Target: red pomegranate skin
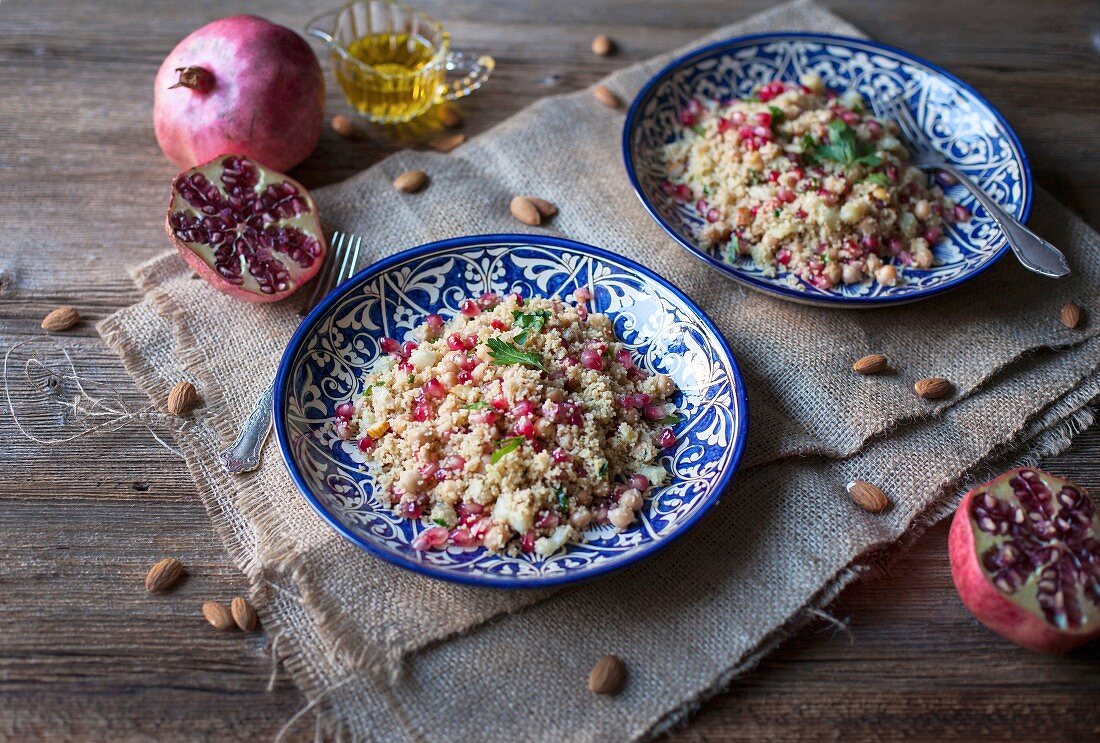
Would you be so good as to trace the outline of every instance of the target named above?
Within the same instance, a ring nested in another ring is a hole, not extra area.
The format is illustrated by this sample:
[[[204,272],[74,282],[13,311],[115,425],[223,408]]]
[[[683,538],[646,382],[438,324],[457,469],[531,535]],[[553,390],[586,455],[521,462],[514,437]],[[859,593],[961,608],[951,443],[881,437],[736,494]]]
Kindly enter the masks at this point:
[[[1036,652],[1058,654],[1066,653],[1100,635],[1100,609],[1095,598],[1089,603],[1087,595],[1080,603],[1086,608],[1087,618],[1079,627],[1058,628],[1033,607],[1028,609],[1012,600],[990,580],[989,574],[982,567],[975,537],[975,500],[994,490],[994,486],[1010,482],[1022,473],[1037,474],[1048,482],[1073,488],[1086,500],[1089,507],[1088,516],[1095,534],[1095,523],[1088,494],[1073,483],[1033,468],[1021,467],[1009,471],[967,493],[954,516],[949,535],[949,549],[952,577],[959,595],[967,609],[986,627],[1018,645]],[[1094,586],[1099,574],[1095,560],[1092,564]],[[1095,541],[1090,549],[1096,554]]]
[[[324,121],[324,86],[322,70],[314,53],[305,40],[291,30],[255,16],[241,14],[215,21],[184,37],[163,62],[155,79],[153,120],[157,141],[165,155],[182,170],[231,152],[247,156],[283,173],[305,160],[316,147]],[[177,85],[182,78],[178,69],[199,70],[199,84]]]

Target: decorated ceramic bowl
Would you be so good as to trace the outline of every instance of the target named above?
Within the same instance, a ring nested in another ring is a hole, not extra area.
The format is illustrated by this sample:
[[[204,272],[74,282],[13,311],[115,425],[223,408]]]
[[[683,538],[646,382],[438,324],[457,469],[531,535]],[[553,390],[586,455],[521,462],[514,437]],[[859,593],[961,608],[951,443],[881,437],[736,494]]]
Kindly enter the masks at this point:
[[[697,522],[717,500],[736,470],[746,440],[747,404],[742,378],[727,344],[708,318],[679,290],[644,267],[604,250],[567,240],[527,235],[497,235],[460,238],[429,244],[391,256],[363,270],[324,299],[303,322],[284,353],[275,385],[275,425],[280,449],[294,481],[311,506],[343,536],[374,555],[415,572],[452,581],[499,587],[541,587],[590,578],[629,565],[656,552]],[[674,401],[682,420],[675,428],[679,442],[659,459],[672,475],[667,485],[653,490],[634,525],[620,533],[609,525],[589,528],[581,540],[548,557],[491,553],[480,547],[417,551],[410,544],[429,525],[399,517],[375,498],[371,478],[354,442],[341,441],[332,431],[336,408],[361,392],[363,371],[381,354],[379,343],[384,336],[406,340],[427,313],[456,316],[462,299],[488,292],[564,299],[583,286],[592,292],[591,309],[610,316],[617,334],[645,370],[671,375],[679,389]]]
[[[1033,190],[1031,171],[1019,140],[1003,117],[970,86],[938,67],[904,51],[867,40],[811,33],[773,33],[736,38],[712,44],[677,59],[655,75],[636,97],[627,116],[622,143],[627,172],[634,189],[649,213],[677,242],[726,276],[750,287],[784,299],[823,306],[868,307],[897,304],[926,298],[956,287],[988,269],[1009,250],[1004,235],[967,189],[957,185],[945,188],[946,195],[967,208],[973,216],[969,221],[947,225],[946,236],[934,245],[935,264],[929,269],[906,268],[904,282],[890,286],[871,281],[822,289],[800,281],[788,282],[786,274],[770,277],[746,255],[731,263],[720,255],[701,248],[694,236],[705,220],[692,203],[681,203],[660,187],[668,176],[658,154],[661,148],[679,137],[679,112],[693,99],[721,101],[749,96],[757,86],[776,80],[798,80],[803,73],[817,73],[828,88],[840,94],[855,89],[867,102],[892,100],[901,95],[918,123],[936,147],[1009,212],[1024,222],[1030,212]]]

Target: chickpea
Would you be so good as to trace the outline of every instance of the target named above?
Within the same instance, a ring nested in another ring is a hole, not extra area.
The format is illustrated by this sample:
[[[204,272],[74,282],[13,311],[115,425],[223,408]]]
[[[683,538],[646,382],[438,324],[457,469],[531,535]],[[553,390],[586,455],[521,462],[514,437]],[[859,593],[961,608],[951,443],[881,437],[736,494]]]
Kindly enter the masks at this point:
[[[654,382],[656,390],[659,396],[664,397],[669,397],[675,390],[675,384],[670,376],[663,374],[657,374],[654,378]]]
[[[763,169],[763,159],[758,151],[754,151],[747,153],[744,157],[744,162],[745,166],[752,170],[756,170],[758,171]]]
[[[563,389],[555,387],[549,387],[546,392],[546,398],[552,402],[557,403],[561,403],[565,398],[565,393]]]
[[[458,384],[458,377],[456,372],[452,371],[445,371],[439,378],[441,383],[445,388],[449,389]]]
[[[509,534],[508,528],[502,525],[493,525],[486,533],[484,539],[484,544],[485,548],[491,551],[496,551],[502,548],[507,541]]]
[[[556,424],[551,421],[544,418],[539,418],[535,424],[535,430],[538,436],[545,439],[549,439],[553,437],[556,432]]]
[[[918,219],[923,220],[927,219],[932,214],[931,206],[927,200],[922,199],[917,201],[913,208],[913,213]]]
[[[592,515],[588,508],[582,506],[574,511],[570,516],[570,524],[575,528],[579,530],[585,529],[592,521]]]
[[[608,511],[608,517],[611,523],[615,526],[618,531],[624,530],[632,524],[635,518],[635,514],[631,509],[617,506]]]
[[[861,264],[857,262],[845,264],[842,271],[842,279],[845,284],[850,284],[859,282],[862,277],[862,268]]]
[[[834,286],[840,282],[842,277],[842,270],[840,265],[834,261],[824,267],[822,274],[830,283],[831,286]]]
[[[642,506],[643,498],[641,494],[637,489],[632,488],[623,492],[620,497],[619,504],[620,508],[628,508],[636,512]]]
[[[875,271],[875,278],[880,284],[893,286],[896,282],[896,268],[892,265],[883,265]]]
[[[415,470],[404,470],[398,479],[398,487],[402,490],[408,493],[417,493],[420,489],[420,478],[419,473]]]
[[[444,374],[451,373],[456,374],[460,370],[459,366],[451,361],[452,354],[448,354],[446,356],[439,366],[441,374],[446,375]]]

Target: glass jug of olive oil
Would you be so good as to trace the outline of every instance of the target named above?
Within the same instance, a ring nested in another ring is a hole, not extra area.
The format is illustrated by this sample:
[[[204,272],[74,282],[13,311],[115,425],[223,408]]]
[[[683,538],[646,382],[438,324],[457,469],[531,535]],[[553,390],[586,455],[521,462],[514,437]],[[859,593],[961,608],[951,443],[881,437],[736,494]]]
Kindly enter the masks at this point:
[[[324,40],[331,47],[336,77],[348,101],[359,114],[370,121],[383,124],[406,122],[422,114],[439,102],[465,97],[485,83],[496,65],[492,57],[451,51],[449,35],[438,21],[406,5],[390,0],[357,0],[315,18],[306,27],[306,32]]]

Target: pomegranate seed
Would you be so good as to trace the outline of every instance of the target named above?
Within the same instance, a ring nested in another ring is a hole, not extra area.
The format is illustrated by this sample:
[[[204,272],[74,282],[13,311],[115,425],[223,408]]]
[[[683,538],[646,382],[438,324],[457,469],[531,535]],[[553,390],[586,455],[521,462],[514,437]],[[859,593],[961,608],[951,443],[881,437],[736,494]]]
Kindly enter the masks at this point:
[[[707,211],[706,216],[706,220],[710,223],[714,223],[719,221],[721,217],[720,211],[716,208],[712,208]]]
[[[769,182],[776,182],[779,176],[779,172],[775,170],[770,170],[767,175]]]
[[[720,135],[731,129],[734,125],[733,122],[728,119],[724,118],[719,118],[717,128]]]
[[[497,294],[490,292],[484,292],[479,298],[478,302],[481,307],[486,308],[491,308],[497,305],[500,301]]]
[[[484,506],[478,503],[470,501],[462,501],[456,505],[456,512],[461,520],[465,520],[470,516],[478,516],[484,512]]]
[[[616,352],[616,360],[620,364],[628,369],[633,366],[633,361],[629,351],[625,349],[621,349]]]
[[[447,346],[452,350],[463,350],[465,347],[462,337],[457,333],[452,333],[447,337],[446,342]]]
[[[695,118],[693,114],[686,109],[682,109],[679,114],[680,123],[684,126],[689,127],[694,126],[695,122]]]
[[[568,366],[576,366],[578,362],[576,358],[572,356],[566,356],[564,359],[564,363]]]
[[[433,378],[423,385],[424,395],[438,399],[444,399],[447,395],[447,391],[439,379]]]
[[[923,235],[925,240],[931,245],[935,243],[942,235],[942,230],[938,227],[930,227],[924,231]]]
[[[660,420],[666,416],[665,410],[661,406],[655,405],[647,405],[644,410],[645,418],[652,421]]]
[[[471,334],[466,336],[464,340],[466,349],[472,350],[476,348],[478,343],[478,339],[477,335]]]
[[[777,262],[784,266],[788,265],[792,257],[791,252],[787,249],[782,249],[776,254]]]
[[[536,538],[536,534],[534,530],[528,530],[522,537],[520,543],[521,550],[526,553],[530,553],[534,551],[534,547]]]
[[[509,408],[509,404],[506,398],[502,397],[495,397],[490,401],[490,405],[494,408],[500,411],[505,411]]]
[[[953,212],[953,221],[959,223],[966,222],[970,219],[971,215],[970,211],[965,206],[959,205],[955,205]]]
[[[795,199],[795,194],[789,188],[781,187],[776,190],[776,195],[779,200],[784,203],[792,203]]]
[[[438,332],[444,326],[444,321],[441,315],[433,313],[426,316],[426,324],[429,329]]]
[[[490,517],[482,517],[475,522],[470,528],[471,533],[478,539],[482,539],[492,525],[492,521]]]
[[[432,407],[426,402],[420,402],[415,405],[413,409],[413,416],[415,421],[420,422],[426,421],[432,417]]]
[[[336,409],[336,416],[343,419],[350,419],[354,413],[354,405],[349,402],[338,405]]]
[[[852,111],[842,111],[840,115],[841,119],[847,124],[851,126],[857,125],[860,121],[860,115]]]
[[[453,544],[458,547],[465,547],[476,546],[479,540],[467,529],[457,529],[450,534],[450,539]]]
[[[796,217],[803,220],[807,218],[807,213],[802,208],[798,208],[795,213]]]
[[[419,551],[424,551],[435,547],[444,546],[447,542],[449,537],[449,533],[446,527],[440,526],[434,526],[420,533],[411,544],[412,549]]]
[[[677,436],[671,428],[666,428],[661,431],[658,438],[658,442],[662,449],[667,449],[675,447],[677,443]]]
[[[461,370],[457,375],[457,379],[460,384],[464,384],[470,381],[471,377],[469,372],[465,370]]]
[[[494,425],[498,418],[498,414],[491,410],[483,410],[481,411],[476,411],[470,415],[471,422],[480,423],[487,425]]]
[[[517,420],[514,426],[515,433],[518,435],[529,439],[534,437],[534,433],[535,431],[533,423],[530,417],[524,417]]]
[[[506,330],[507,326],[501,321],[497,319],[493,319],[490,323],[491,327],[497,330],[502,331]]]
[[[898,179],[898,171],[895,165],[888,165],[885,169],[885,173],[888,179],[892,182],[896,182]]]
[[[481,313],[481,309],[473,299],[466,299],[461,303],[460,308],[461,314],[467,317],[474,317]]]
[[[469,355],[462,354],[458,364],[463,371],[467,373],[474,369],[477,366],[478,362],[477,358]],[[467,374],[467,380],[470,376]]]
[[[669,181],[663,181],[661,184],[661,189],[665,194],[670,195],[675,191],[676,186]]]
[[[738,135],[741,140],[750,140],[753,135],[753,127],[750,125],[742,125],[738,131]]]
[[[358,448],[361,452],[365,452],[372,448],[375,444],[375,441],[369,436],[365,436],[358,441]]]
[[[510,295],[514,301],[517,305],[522,307],[524,304],[524,299],[519,292],[514,292]]]
[[[413,341],[406,341],[402,347],[402,352],[405,357],[411,356],[409,355],[418,348],[418,344]]]
[[[758,112],[755,117],[757,124],[762,127],[771,127],[773,120],[773,118],[770,112]]]
[[[544,511],[539,516],[535,522],[534,527],[541,529],[553,529],[559,524],[560,520],[558,513],[554,511]]]
[[[771,130],[761,125],[753,127],[752,132],[755,137],[765,141],[770,139],[772,135]]]
[[[575,290],[574,295],[577,302],[588,302],[592,297],[592,293],[587,287],[581,287]]]
[[[603,370],[603,360],[600,354],[592,348],[585,348],[580,355],[580,361],[581,365],[590,370]]]
[[[398,354],[401,350],[401,344],[395,339],[388,337],[383,337],[380,341],[380,347],[383,352],[391,354]]]
[[[696,211],[701,214],[707,212],[707,201],[704,199],[700,199],[696,202],[695,207]]]
[[[440,466],[435,462],[427,462],[418,469],[419,473],[426,479],[430,478],[435,475]]]
[[[589,313],[587,308],[583,305],[577,305],[575,309],[578,315],[578,317],[582,322],[586,321]]]
[[[442,467],[449,470],[456,471],[460,471],[465,467],[466,461],[464,458],[458,455],[449,455],[443,462]]]
[[[525,416],[531,414],[533,410],[533,406],[531,402],[527,400],[521,400],[515,404],[512,410],[513,415],[517,417]]]
[[[745,116],[744,112],[740,111],[736,111],[730,114],[730,121],[732,125],[739,126],[745,123]]]
[[[583,418],[579,412],[575,411],[569,415],[568,422],[571,425],[579,427],[583,425]]]
[[[691,199],[692,195],[691,189],[685,184],[680,184],[676,186],[675,193],[675,198],[681,202],[685,202]]]
[[[888,252],[892,255],[896,255],[904,249],[904,243],[899,237],[893,237],[888,240],[887,247]]]
[[[648,479],[645,475],[639,474],[635,474],[628,479],[628,483],[630,487],[639,491],[643,492],[648,489],[650,484]]]
[[[872,139],[879,139],[883,132],[881,124],[874,120],[868,120],[866,123]]]
[[[420,504],[414,501],[408,501],[400,504],[398,510],[400,516],[410,519],[419,519],[422,514],[422,508]]]
[[[869,250],[876,250],[880,244],[879,238],[874,235],[864,235],[860,242],[863,247]]]
[[[571,453],[559,447],[554,449],[551,453],[551,456],[554,462],[559,463],[564,463],[571,462],[573,458]]]
[[[911,265],[912,261],[910,253],[906,250],[902,250],[897,256],[898,262],[905,266]]]
[[[788,175],[791,175],[795,181],[801,181],[804,177],[804,171],[800,168],[795,168],[789,171],[788,170]]]

